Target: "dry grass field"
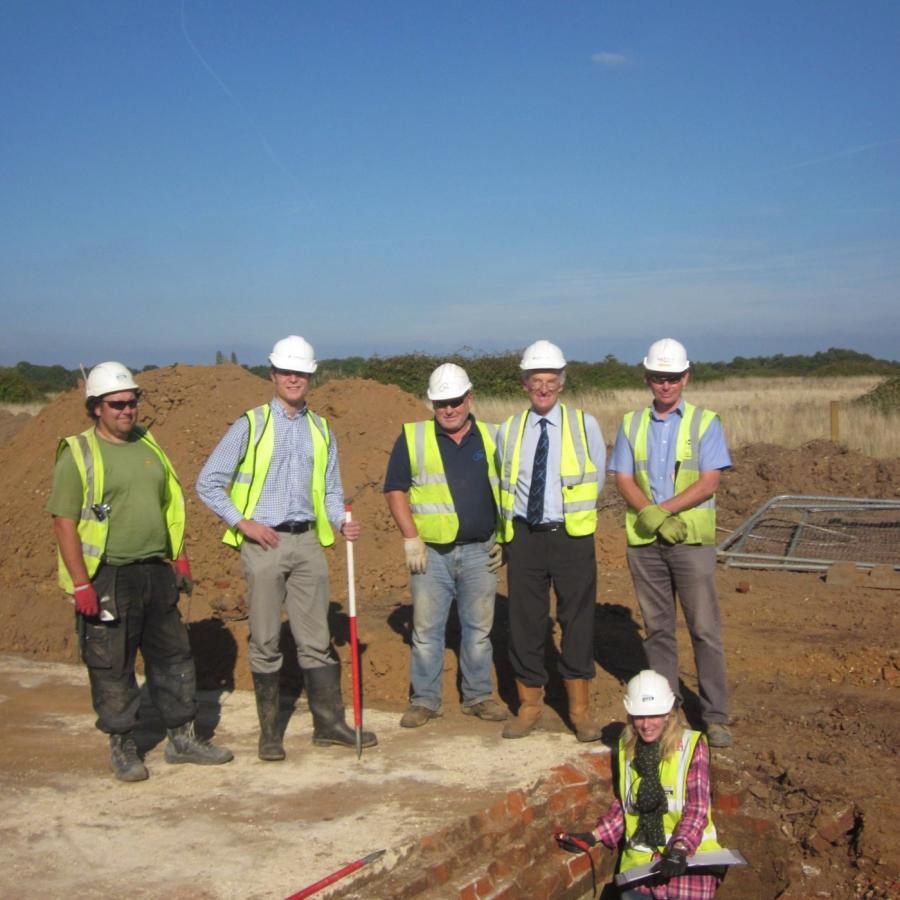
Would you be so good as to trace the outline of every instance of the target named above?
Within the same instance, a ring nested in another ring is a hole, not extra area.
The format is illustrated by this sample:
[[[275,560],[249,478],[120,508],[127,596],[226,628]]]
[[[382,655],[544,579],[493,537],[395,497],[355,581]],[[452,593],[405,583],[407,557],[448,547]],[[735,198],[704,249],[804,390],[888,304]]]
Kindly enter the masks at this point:
[[[737,448],[761,441],[795,449],[815,439],[831,439],[831,401],[839,402],[839,444],[872,458],[895,458],[900,446],[900,413],[885,414],[852,402],[872,389],[884,379],[878,376],[824,378],[735,378],[709,383],[688,384],[684,397],[694,404],[713,409],[721,415],[730,447]],[[648,390],[629,389],[565,395],[566,402],[585,409],[597,417],[607,442],[613,441],[625,412],[646,406],[651,398]],[[526,399],[523,393],[522,402],[512,400],[478,399],[476,386],[476,414],[486,421],[501,421],[521,408]]]

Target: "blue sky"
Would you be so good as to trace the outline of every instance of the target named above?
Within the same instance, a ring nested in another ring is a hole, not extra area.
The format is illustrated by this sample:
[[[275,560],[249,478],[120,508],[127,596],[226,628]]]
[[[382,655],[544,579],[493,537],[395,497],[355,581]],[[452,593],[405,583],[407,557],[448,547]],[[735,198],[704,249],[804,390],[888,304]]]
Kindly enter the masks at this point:
[[[0,363],[91,364],[111,357],[131,364],[212,363],[217,350],[260,365],[277,338],[296,332],[312,341],[319,357],[518,349],[538,338],[552,339],[573,359],[639,361],[651,341],[666,334],[682,339],[693,359],[812,352],[834,346],[900,359],[900,4],[894,0],[699,2],[305,2],[301,0],[5,0],[0,6],[0,164],[3,170],[0,217]]]

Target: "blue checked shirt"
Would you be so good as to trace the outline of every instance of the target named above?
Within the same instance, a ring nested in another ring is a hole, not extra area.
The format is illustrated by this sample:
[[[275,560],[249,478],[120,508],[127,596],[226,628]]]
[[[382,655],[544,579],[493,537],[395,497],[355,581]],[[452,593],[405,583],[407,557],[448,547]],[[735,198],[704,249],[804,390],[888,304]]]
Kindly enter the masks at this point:
[[[287,521],[311,521],[315,519],[311,490],[313,463],[313,447],[307,407],[293,417],[289,417],[281,403],[274,399],[270,403],[274,433],[273,455],[259,499],[252,516],[254,521],[273,527]],[[250,424],[243,414],[230,428],[210,456],[197,479],[196,490],[201,501],[231,528],[244,517],[232,501],[228,491],[239,465],[247,450]],[[325,507],[328,518],[335,531],[339,531],[344,521],[344,499],[335,438],[331,431],[325,476]]]

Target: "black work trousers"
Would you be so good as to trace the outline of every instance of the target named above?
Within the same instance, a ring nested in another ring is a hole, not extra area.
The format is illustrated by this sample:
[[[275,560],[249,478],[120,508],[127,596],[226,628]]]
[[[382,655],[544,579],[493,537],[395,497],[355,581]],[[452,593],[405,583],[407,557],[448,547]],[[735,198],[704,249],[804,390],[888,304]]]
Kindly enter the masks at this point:
[[[196,675],[187,632],[177,607],[178,595],[172,567],[162,560],[121,566],[102,565],[92,581],[99,598],[111,598],[107,605],[114,610],[114,622],[76,615],[83,660],[88,669],[97,728],[108,735],[131,732],[137,721],[141,697],[134,672],[137,650],[141,651],[151,700],[158,709],[167,728],[175,728],[194,719],[196,714]]]
[[[549,680],[544,657],[550,628],[550,589],[552,585],[557,597],[557,616],[562,632],[559,672],[563,679],[592,679],[594,675],[594,623],[597,575],[594,536],[570,537],[561,525],[556,531],[532,531],[524,521],[515,519],[513,540],[507,544],[510,636],[510,661],[517,680],[530,687],[544,686]]]

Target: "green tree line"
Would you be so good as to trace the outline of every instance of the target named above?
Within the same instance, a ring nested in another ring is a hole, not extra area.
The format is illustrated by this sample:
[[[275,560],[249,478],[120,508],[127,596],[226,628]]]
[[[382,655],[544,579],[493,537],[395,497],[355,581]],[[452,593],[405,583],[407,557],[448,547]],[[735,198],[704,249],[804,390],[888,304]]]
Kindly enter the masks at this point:
[[[518,393],[520,350],[489,354],[474,354],[464,351],[442,356],[414,353],[393,356],[353,357],[320,360],[316,378],[318,384],[341,378],[366,378],[396,386],[416,395],[423,394],[428,374],[442,362],[454,362],[464,367],[481,395],[500,396]],[[848,349],[832,348],[810,355],[737,356],[729,362],[692,362],[692,378],[701,382],[739,376],[765,376],[770,377],[879,375],[900,378],[900,362],[883,360]],[[79,370],[69,370],[59,365],[45,366],[21,362],[12,367],[0,367],[0,402],[21,403],[41,401],[49,394],[74,388],[81,376]],[[643,367],[622,362],[609,355],[599,362],[570,361],[567,370],[567,388],[571,392],[637,387],[643,383]],[[268,378],[268,366],[245,367],[262,378]],[[216,364],[226,364],[226,355],[218,350]],[[239,364],[233,351],[227,362]],[[157,368],[148,364],[141,371]]]

